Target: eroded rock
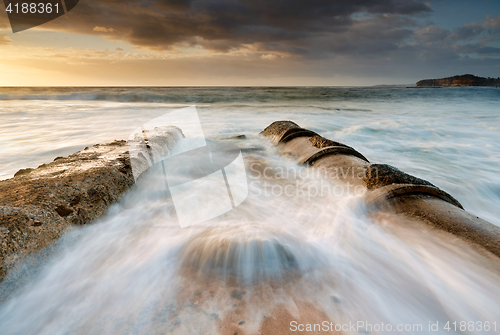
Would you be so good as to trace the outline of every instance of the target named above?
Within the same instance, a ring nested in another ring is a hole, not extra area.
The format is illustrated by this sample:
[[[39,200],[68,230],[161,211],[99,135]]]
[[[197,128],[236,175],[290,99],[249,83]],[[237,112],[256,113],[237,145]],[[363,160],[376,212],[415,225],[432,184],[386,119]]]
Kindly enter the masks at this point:
[[[57,157],[52,163],[44,164],[35,169],[24,169],[15,174],[14,178],[0,181],[0,281],[6,273],[29,254],[46,246],[76,225],[85,225],[102,216],[110,205],[117,202],[121,197],[135,182],[130,159],[135,160],[141,171],[135,171],[137,176],[146,171],[150,164],[149,157],[134,155],[130,158],[129,147],[126,141],[116,141],[106,144],[99,144],[66,157]],[[165,127],[155,132],[155,137],[150,137],[148,141],[150,146],[157,151],[168,153],[175,141],[183,137],[181,130],[174,127]]]

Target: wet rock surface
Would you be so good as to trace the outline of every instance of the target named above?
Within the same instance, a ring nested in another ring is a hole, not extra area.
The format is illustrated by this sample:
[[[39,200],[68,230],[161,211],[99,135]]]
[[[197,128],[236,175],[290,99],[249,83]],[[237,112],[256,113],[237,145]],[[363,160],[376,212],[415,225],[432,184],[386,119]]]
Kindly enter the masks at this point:
[[[297,128],[301,129],[300,128],[297,124],[291,121],[275,121],[261,132],[260,134],[264,136],[269,138],[275,145],[277,145],[286,132],[292,129]]]
[[[0,261],[0,278],[4,277],[7,271],[26,255],[47,245],[73,225],[84,225],[101,216],[110,205],[117,202],[122,194],[130,188],[134,183],[128,155],[128,147],[126,141],[116,141],[111,143],[95,146],[64,158],[58,158],[51,163],[42,165],[35,169],[20,170],[13,178],[0,182]]]
[[[500,229],[492,224],[466,212],[461,204],[449,194],[427,181],[408,174],[392,166],[385,164],[366,164],[370,162],[354,150],[350,152],[336,149],[341,146],[329,146],[337,143],[324,138],[318,135],[314,135],[305,140],[289,143],[284,153],[290,157],[296,157],[299,163],[313,165],[314,161],[320,158],[331,157],[333,155],[356,156],[366,162],[349,161],[351,169],[356,167],[365,171],[361,182],[368,192],[365,196],[365,201],[376,210],[396,214],[401,217],[410,217],[418,221],[446,231],[488,251],[500,257]],[[267,137],[276,145],[280,145],[280,137],[287,132],[292,132],[302,128],[290,121],[275,121],[261,133]],[[345,160],[330,160],[324,160],[323,168],[334,168],[345,165]],[[350,182],[354,182],[358,179],[353,176],[348,178]],[[320,151],[311,150],[319,147]],[[335,150],[328,151],[330,147]]]
[[[40,250],[49,245],[69,229],[89,223],[103,215],[109,206],[117,202],[125,192],[135,184],[134,174],[139,175],[151,166],[151,157],[148,151],[130,156],[128,143],[124,140],[103,144],[98,144],[66,157],[58,157],[51,163],[42,165],[35,169],[22,169],[11,179],[0,181],[0,281],[4,278],[7,272],[32,253]],[[157,131],[149,140],[150,152],[159,151],[167,152],[176,140],[183,136],[178,128],[169,127]],[[133,173],[130,159],[133,159],[137,168]]]
[[[320,136],[313,136],[309,138],[309,140],[315,147],[319,148],[323,148],[333,146],[337,146],[348,147],[347,145],[334,141],[324,138]]]
[[[393,166],[385,164],[372,164],[366,171],[364,181],[368,190],[372,190],[381,187],[393,184],[411,184],[420,185],[435,186],[427,181],[413,176],[401,171]]]

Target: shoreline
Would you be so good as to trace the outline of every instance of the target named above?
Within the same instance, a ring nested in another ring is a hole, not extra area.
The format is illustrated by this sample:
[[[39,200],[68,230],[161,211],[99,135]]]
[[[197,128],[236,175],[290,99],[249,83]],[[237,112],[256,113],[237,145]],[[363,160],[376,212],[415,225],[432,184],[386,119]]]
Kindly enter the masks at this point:
[[[93,145],[66,157],[57,157],[51,163],[43,164],[36,168],[20,169],[12,178],[0,181],[0,282],[5,278],[7,273],[31,255],[50,245],[66,232],[76,226],[86,225],[103,216],[109,207],[118,202],[127,191],[135,184],[135,180],[150,168],[150,159],[140,152],[129,153],[130,145],[124,140],[116,140],[109,143]],[[148,144],[157,152],[168,153],[178,137],[178,128],[168,128],[158,130],[157,135],[149,138]]]
[[[135,184],[128,156],[128,147],[125,141],[115,141],[109,143],[96,145],[65,157],[57,157],[53,162],[41,165],[34,169],[20,169],[13,178],[0,181],[0,280],[23,259],[33,252],[38,251],[52,243],[75,225],[85,225],[102,216],[109,206],[117,202],[123,194]]]

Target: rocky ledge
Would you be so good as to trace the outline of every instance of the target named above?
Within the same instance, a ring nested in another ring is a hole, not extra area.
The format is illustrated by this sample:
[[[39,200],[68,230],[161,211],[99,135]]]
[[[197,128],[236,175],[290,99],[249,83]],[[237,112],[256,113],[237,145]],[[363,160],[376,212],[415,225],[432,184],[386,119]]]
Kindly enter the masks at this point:
[[[73,227],[87,224],[103,215],[108,207],[119,200],[124,193],[134,185],[135,180],[131,165],[134,166],[136,177],[146,170],[150,165],[152,155],[157,153],[165,155],[183,134],[178,128],[166,127],[161,129],[156,128],[152,135],[149,131],[145,141],[139,138],[132,142],[137,146],[130,151],[127,141],[122,140],[104,144],[98,144],[66,157],[58,157],[51,163],[42,165],[35,169],[22,169],[11,179],[0,181],[0,281],[4,278],[7,272],[28,255],[46,246]],[[140,151],[137,147],[142,145],[148,149]]]
[[[500,86],[500,78],[488,78],[480,77],[470,74],[463,75],[459,75],[451,77],[444,78],[438,79],[426,79],[418,81],[416,84],[417,87],[425,87],[448,86]]]

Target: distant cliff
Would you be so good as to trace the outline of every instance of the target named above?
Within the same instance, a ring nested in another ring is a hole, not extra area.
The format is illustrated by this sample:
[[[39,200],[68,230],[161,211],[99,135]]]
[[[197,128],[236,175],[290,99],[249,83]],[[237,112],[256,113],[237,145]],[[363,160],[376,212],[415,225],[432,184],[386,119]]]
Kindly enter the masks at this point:
[[[440,79],[427,79],[421,80],[416,83],[416,86],[424,87],[431,86],[500,86],[500,78],[487,78],[475,76],[471,74],[467,74],[463,75],[459,75]]]

